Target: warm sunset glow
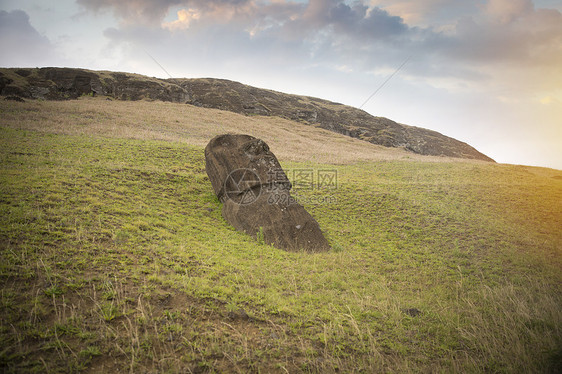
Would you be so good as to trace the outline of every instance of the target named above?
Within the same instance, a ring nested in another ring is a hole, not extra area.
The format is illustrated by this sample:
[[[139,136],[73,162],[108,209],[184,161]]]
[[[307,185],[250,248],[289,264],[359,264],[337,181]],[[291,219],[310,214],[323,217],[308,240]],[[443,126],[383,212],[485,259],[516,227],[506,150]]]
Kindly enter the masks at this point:
[[[196,10],[190,9],[182,9],[177,12],[177,20],[171,22],[163,23],[163,27],[171,30],[178,29],[185,29],[189,28],[190,23],[194,20],[198,20],[200,18],[200,14],[195,11]]]

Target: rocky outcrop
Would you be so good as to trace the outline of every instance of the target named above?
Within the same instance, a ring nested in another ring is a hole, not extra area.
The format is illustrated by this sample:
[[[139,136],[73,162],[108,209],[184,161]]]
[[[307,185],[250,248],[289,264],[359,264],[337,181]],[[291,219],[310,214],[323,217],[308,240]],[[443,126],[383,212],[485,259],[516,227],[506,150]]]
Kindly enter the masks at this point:
[[[59,68],[43,68],[39,70],[39,77],[54,83],[54,85],[46,87],[50,88],[48,94],[56,98],[57,94],[60,94],[64,98],[76,98],[83,95],[94,94],[105,94],[99,78],[97,74],[79,69]]]
[[[42,68],[38,69],[3,69],[15,78],[9,78],[7,73],[0,77],[0,95],[16,95],[28,98],[51,100],[58,100],[75,99],[84,95],[100,95],[109,96],[123,100],[139,100],[143,99],[167,101],[184,103],[188,101],[189,97],[186,91],[177,85],[163,80],[131,74],[106,72],[97,72],[80,69],[64,68]]]
[[[275,156],[264,141],[248,135],[237,135],[225,134],[213,138],[205,148],[206,170],[216,195],[223,204],[222,214],[226,221],[238,230],[246,233],[264,242],[286,250],[326,251],[331,248],[324,237],[316,220],[299,204],[290,195],[291,184]]]
[[[207,78],[197,79],[158,79],[132,74],[64,68],[43,68],[39,69],[0,69],[0,95],[14,95],[28,98],[51,99],[56,100],[77,98],[82,95],[105,95],[124,100],[157,100],[191,104],[202,107],[220,109],[248,115],[276,116],[319,127],[351,137],[388,147],[400,147],[417,154],[455,157],[490,161],[494,161],[467,144],[434,131],[398,123],[386,118],[373,116],[359,109],[317,98],[286,94],[270,90],[256,88],[228,80]]]
[[[110,73],[110,77],[103,80],[106,94],[122,100],[137,100],[146,99],[184,103],[188,102],[189,96],[184,89],[176,85],[160,80],[139,79],[138,77],[123,73]]]

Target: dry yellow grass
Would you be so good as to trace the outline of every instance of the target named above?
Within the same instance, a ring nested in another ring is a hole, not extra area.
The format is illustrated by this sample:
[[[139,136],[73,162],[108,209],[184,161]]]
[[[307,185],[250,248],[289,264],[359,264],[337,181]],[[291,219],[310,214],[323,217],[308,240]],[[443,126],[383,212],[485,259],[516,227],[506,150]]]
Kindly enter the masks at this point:
[[[221,110],[195,107],[190,105],[152,101],[132,102],[111,100],[101,97],[83,97],[78,100],[66,101],[28,101],[24,103],[9,101],[0,101],[1,120],[0,125],[6,127],[64,134],[83,134],[95,136],[140,139],[175,141],[197,146],[205,146],[212,137],[225,133],[246,133],[265,140],[280,159],[286,161],[309,161],[321,163],[344,164],[356,162],[406,159],[441,162],[448,161],[477,162],[443,157],[417,155],[401,149],[380,146],[308,125],[276,117],[254,116],[246,116]]]

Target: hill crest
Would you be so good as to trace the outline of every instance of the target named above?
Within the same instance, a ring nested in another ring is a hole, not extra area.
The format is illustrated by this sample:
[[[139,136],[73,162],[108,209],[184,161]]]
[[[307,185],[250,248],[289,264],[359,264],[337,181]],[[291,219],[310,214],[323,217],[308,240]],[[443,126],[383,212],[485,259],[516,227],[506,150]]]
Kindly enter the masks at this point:
[[[99,94],[122,100],[136,100],[147,99],[189,104],[201,107],[225,110],[246,115],[276,116],[310,125],[386,147],[401,148],[420,155],[442,156],[489,161],[494,161],[466,143],[428,129],[400,124],[387,118],[373,116],[363,110],[318,98],[288,94],[266,89],[257,88],[233,81],[213,78],[198,78],[194,79],[180,78],[162,79],[127,73],[67,68],[48,68],[29,69],[0,69],[0,94],[5,96],[12,95],[27,98],[54,100],[72,99],[85,95]]]

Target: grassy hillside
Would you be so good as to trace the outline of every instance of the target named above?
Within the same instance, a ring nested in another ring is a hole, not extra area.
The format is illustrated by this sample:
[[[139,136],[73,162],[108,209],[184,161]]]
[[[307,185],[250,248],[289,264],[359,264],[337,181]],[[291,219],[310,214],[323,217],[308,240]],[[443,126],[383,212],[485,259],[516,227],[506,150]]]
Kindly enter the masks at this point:
[[[4,372],[419,372],[554,372],[562,370],[562,171],[417,156],[342,137],[322,130],[275,118],[245,117],[219,111],[155,102],[117,102],[89,99],[65,102],[0,102],[0,288],[0,366]],[[337,189],[301,189],[294,192],[318,221],[334,249],[326,254],[290,253],[263,244],[236,231],[225,222],[204,170],[203,146],[214,134],[229,131],[245,132],[266,139],[292,179],[298,170],[337,171]]]

